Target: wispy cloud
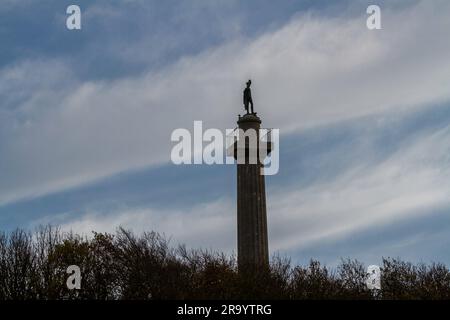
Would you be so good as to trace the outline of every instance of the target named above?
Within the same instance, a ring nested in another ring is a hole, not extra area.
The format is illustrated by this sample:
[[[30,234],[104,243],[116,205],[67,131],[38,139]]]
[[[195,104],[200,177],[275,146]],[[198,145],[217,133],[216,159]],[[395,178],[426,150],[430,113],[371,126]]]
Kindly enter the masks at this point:
[[[432,213],[443,208],[450,208],[450,200],[448,196],[450,188],[450,160],[449,156],[450,146],[450,126],[435,132],[430,132],[404,145],[382,161],[375,163],[361,161],[358,166],[342,173],[334,179],[304,188],[272,195],[270,223],[273,232],[272,237],[274,248],[287,249],[307,247],[318,241],[342,237],[354,232],[396,221]],[[361,149],[355,146],[355,151],[347,156],[356,158]]]
[[[242,80],[251,77],[255,78],[255,93],[257,109],[271,127],[280,127],[284,133],[306,127],[401,108],[414,108],[450,99],[449,61],[450,43],[442,40],[450,28],[450,5],[444,1],[423,1],[413,6],[396,10],[385,10],[383,31],[369,32],[365,27],[365,15],[349,18],[326,18],[304,14],[298,16],[281,29],[262,35],[255,39],[238,38],[194,56],[184,58],[162,70],[111,81],[78,81],[66,67],[54,68],[55,62],[34,64],[33,61],[17,64],[14,68],[16,74],[37,74],[40,81],[26,87],[20,81],[10,86],[11,67],[0,71],[0,88],[10,88],[2,94],[11,102],[16,95],[24,98],[10,110],[1,112],[0,158],[0,204],[45,194],[84,184],[126,170],[163,163],[169,161],[170,133],[174,128],[191,126],[193,120],[203,119],[207,126],[229,127],[235,120],[229,115],[240,112],[240,93]],[[69,84],[54,93],[45,90],[53,83]]]
[[[317,247],[324,243],[334,243],[344,239],[353,234],[360,234],[372,229],[383,230],[388,226],[411,220],[420,221],[450,207],[450,200],[448,196],[450,188],[450,125],[440,128],[426,130],[411,139],[405,139],[392,151],[387,153],[378,161],[372,161],[371,157],[359,156],[366,148],[364,141],[373,138],[369,130],[361,133],[361,139],[354,143],[351,152],[346,151],[345,156],[349,163],[347,167],[328,179],[316,181],[308,185],[297,184],[272,188],[268,194],[268,210],[270,246],[271,251],[294,252]],[[113,232],[119,225],[138,231],[156,230],[169,236],[176,243],[185,243],[193,247],[206,247],[231,252],[235,246],[236,224],[234,199],[230,198],[199,200],[196,204],[178,209],[152,208],[151,203],[144,207],[117,209],[113,211],[89,211],[57,217],[48,217],[32,222],[34,226],[39,223],[61,223],[64,229],[87,233],[93,230]],[[427,240],[426,235],[415,233],[393,241],[390,246],[385,245],[378,252],[385,256],[417,242]],[[338,253],[346,257],[355,252],[355,246],[348,245]],[[377,248],[378,243],[367,243],[367,249]],[[333,260],[340,256],[327,255]],[[335,150],[336,156],[343,150]],[[442,256],[433,259],[442,260]]]
[[[219,199],[208,203],[201,203],[187,209],[172,210],[145,208],[127,208],[114,211],[103,212],[95,211],[86,212],[78,218],[69,213],[43,218],[30,222],[30,228],[40,224],[57,223],[63,231],[74,231],[83,235],[92,236],[92,231],[99,232],[113,232],[120,226],[135,232],[156,231],[167,236],[174,245],[183,244],[193,247],[227,251],[232,252],[235,246],[235,216],[234,207],[229,199]]]

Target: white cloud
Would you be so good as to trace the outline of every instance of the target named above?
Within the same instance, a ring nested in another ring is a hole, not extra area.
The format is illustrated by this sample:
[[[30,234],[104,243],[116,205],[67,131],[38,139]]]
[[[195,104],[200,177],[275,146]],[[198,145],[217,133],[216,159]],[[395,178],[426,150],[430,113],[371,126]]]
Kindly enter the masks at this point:
[[[435,132],[429,132],[399,149],[388,158],[379,163],[364,163],[340,175],[334,180],[325,182],[303,189],[271,195],[269,222],[273,231],[271,239],[275,249],[285,250],[308,247],[316,242],[343,236],[368,228],[378,226],[401,219],[407,219],[422,214],[433,213],[433,210],[450,207],[449,191],[450,187],[450,126]],[[357,147],[353,156],[357,156]]]
[[[30,85],[25,82],[10,83],[10,67],[0,71],[0,88],[8,87],[8,91],[1,94],[8,99],[22,93],[27,98],[12,109],[0,112],[0,204],[54,192],[81,185],[123,171],[168,162],[170,153],[170,133],[174,128],[191,126],[193,120],[204,120],[207,127],[234,127],[235,115],[241,111],[241,86],[249,76],[253,78],[256,107],[268,126],[281,128],[282,134],[297,129],[368,114],[421,106],[450,99],[450,42],[442,40],[448,38],[450,5],[447,1],[422,1],[418,5],[398,11],[383,11],[383,31],[368,31],[365,26],[365,14],[355,18],[328,18],[300,15],[281,29],[254,39],[236,39],[223,46],[211,49],[193,57],[187,57],[159,72],[107,82],[76,82],[66,66],[55,68],[54,61],[47,64],[27,62],[13,68],[17,74],[35,74],[39,81]],[[47,90],[55,83],[68,84],[56,90]]]
[[[423,216],[441,208],[450,208],[449,192],[450,188],[450,126],[435,131],[431,131],[405,144],[380,163],[375,163],[368,159],[361,161],[358,167],[343,172],[332,179],[306,187],[291,186],[268,194],[268,223],[271,252],[301,249],[350,235],[355,232],[423,215]],[[182,243],[195,248],[203,247],[232,252],[236,246],[236,217],[234,199],[220,199],[207,203],[199,204],[185,209],[175,210],[144,208],[128,208],[111,212],[88,212],[78,216],[71,214],[58,217],[49,217],[33,222],[33,225],[62,222],[62,229],[88,234],[93,230],[97,231],[112,232],[121,225],[137,232],[153,230],[172,238],[173,244]],[[361,146],[355,146],[353,153],[348,155],[349,158],[356,157],[361,150]]]
[[[58,216],[46,217],[32,222],[29,226],[52,223],[61,223],[61,231],[72,231],[89,236],[92,235],[92,231],[101,232],[113,232],[120,226],[138,233],[146,231],[156,231],[167,236],[172,245],[183,244],[193,248],[221,249],[230,253],[235,249],[235,214],[234,207],[228,199],[218,199],[211,203],[199,204],[185,210],[170,210],[146,208],[129,208],[113,212],[88,212],[74,219],[74,214],[62,214]]]

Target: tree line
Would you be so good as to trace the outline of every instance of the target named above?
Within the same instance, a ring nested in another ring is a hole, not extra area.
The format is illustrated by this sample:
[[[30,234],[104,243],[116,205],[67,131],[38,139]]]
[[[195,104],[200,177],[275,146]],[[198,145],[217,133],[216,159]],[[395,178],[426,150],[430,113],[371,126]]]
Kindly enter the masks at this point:
[[[184,246],[171,246],[166,238],[155,232],[149,232],[137,235],[120,227],[114,234],[94,232],[92,238],[70,233],[61,232],[57,227],[43,226],[32,232],[19,229],[11,232],[0,232],[0,300],[52,300],[93,299],[97,300],[170,299],[450,299],[450,270],[441,263],[415,264],[392,258],[384,258],[381,267],[381,290],[374,292],[366,288],[366,268],[360,261],[347,259],[334,268],[329,268],[314,260],[305,266],[293,265],[288,258],[272,257],[269,269],[249,274],[238,273],[236,257],[221,253],[202,250],[189,250]],[[66,271],[69,265],[79,266],[82,278],[80,290],[70,290],[66,285],[68,275]]]

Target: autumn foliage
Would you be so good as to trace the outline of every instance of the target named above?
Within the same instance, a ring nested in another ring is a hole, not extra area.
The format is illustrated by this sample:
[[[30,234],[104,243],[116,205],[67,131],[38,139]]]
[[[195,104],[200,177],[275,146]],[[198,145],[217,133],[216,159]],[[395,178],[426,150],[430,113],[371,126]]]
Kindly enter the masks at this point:
[[[450,299],[450,270],[442,264],[416,265],[391,258],[383,259],[381,284],[383,288],[375,294],[367,289],[365,284],[366,267],[356,260],[343,260],[338,267],[330,269],[313,260],[306,266],[292,266],[288,258],[272,257],[269,270],[244,275],[237,272],[236,258],[224,254],[198,250],[188,250],[184,246],[172,247],[165,238],[154,232],[146,233],[138,236],[129,231],[119,228],[115,234],[93,233],[93,237],[84,237],[71,233],[65,233],[48,226],[31,233],[20,230],[8,233],[0,233],[0,300],[49,299],[99,299],[103,300],[130,299],[339,299]],[[80,266],[82,277],[81,290],[69,290],[66,285],[67,276],[66,269],[70,265]]]

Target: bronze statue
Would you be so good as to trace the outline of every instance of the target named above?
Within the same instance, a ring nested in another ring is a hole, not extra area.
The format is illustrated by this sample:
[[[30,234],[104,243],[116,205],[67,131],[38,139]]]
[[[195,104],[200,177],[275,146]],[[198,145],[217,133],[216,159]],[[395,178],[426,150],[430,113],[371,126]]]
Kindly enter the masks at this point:
[[[251,106],[251,113],[254,114],[253,104],[250,86],[251,86],[251,80],[248,80],[246,84],[247,85],[243,93],[243,101],[245,109],[247,112],[248,115],[249,113],[249,103]]]

